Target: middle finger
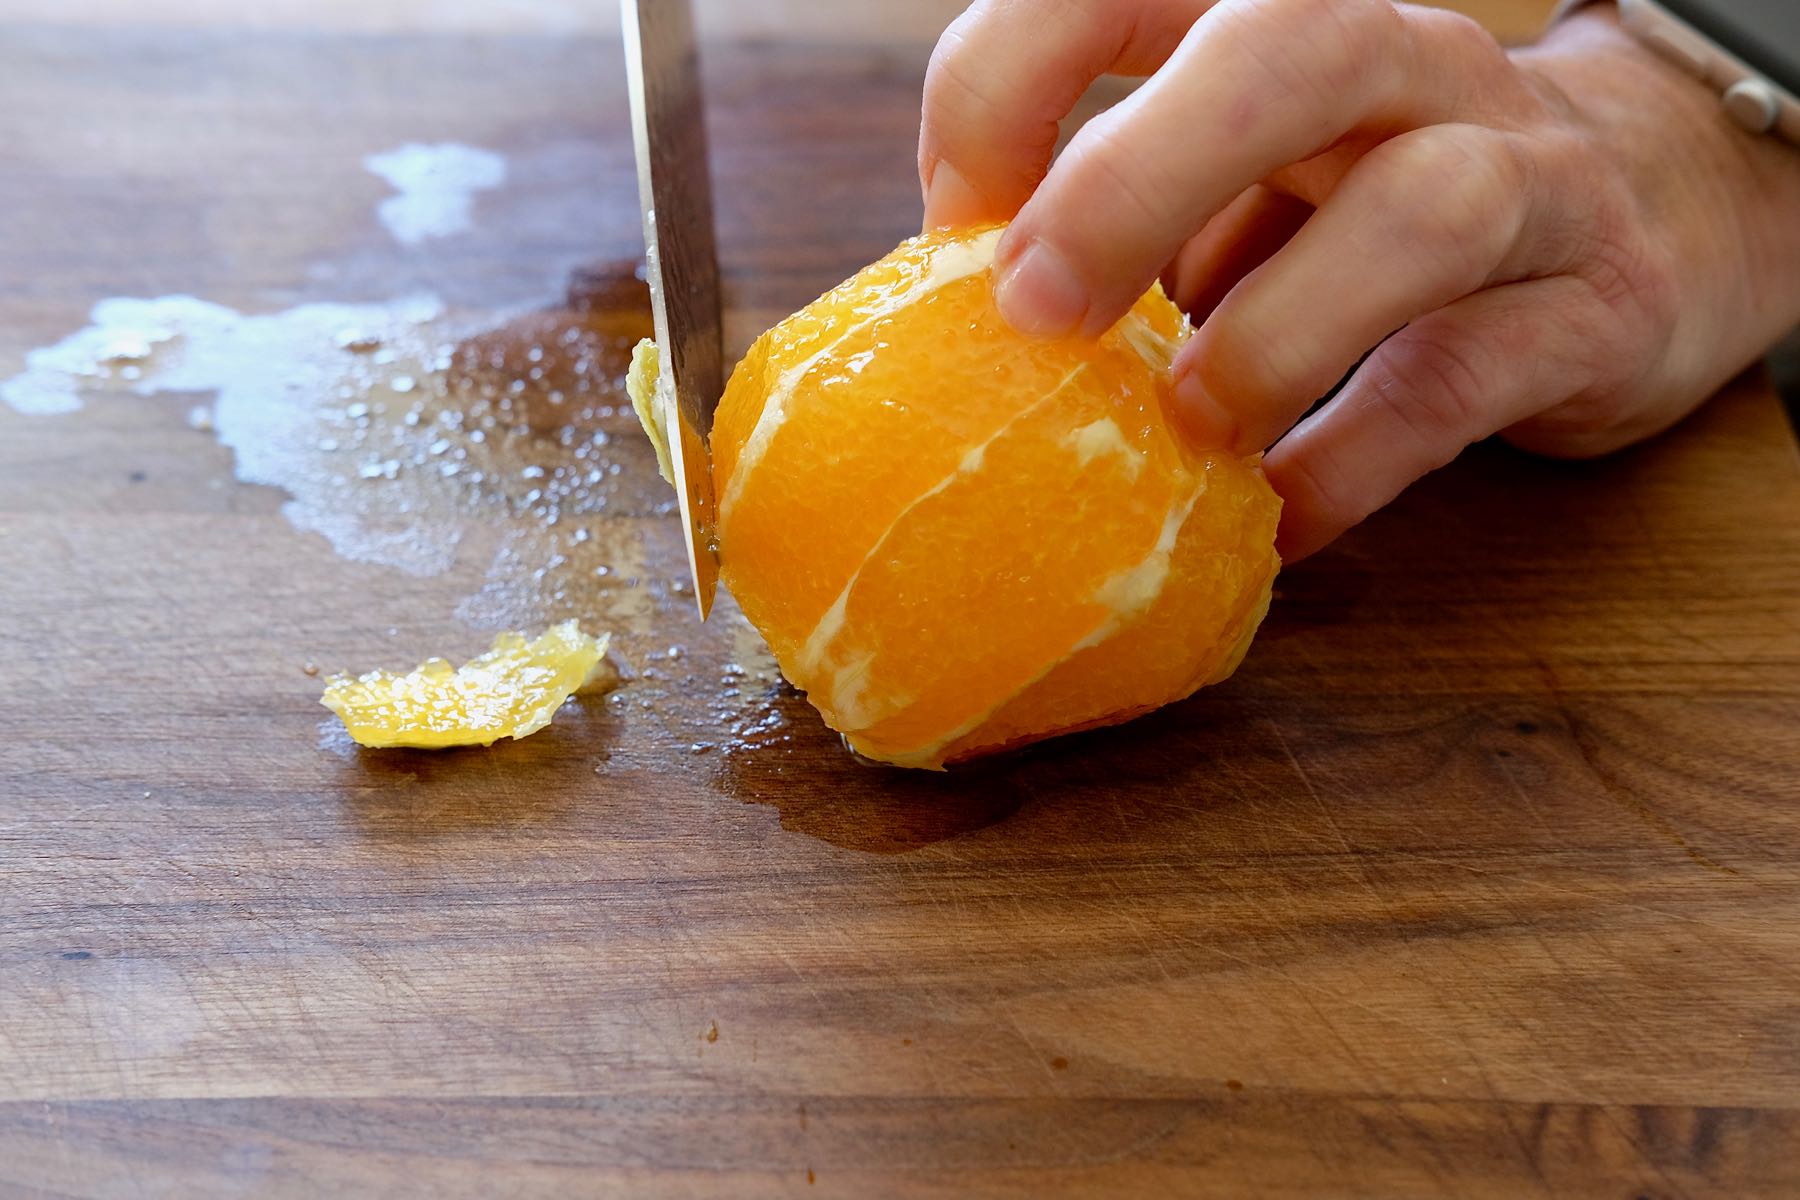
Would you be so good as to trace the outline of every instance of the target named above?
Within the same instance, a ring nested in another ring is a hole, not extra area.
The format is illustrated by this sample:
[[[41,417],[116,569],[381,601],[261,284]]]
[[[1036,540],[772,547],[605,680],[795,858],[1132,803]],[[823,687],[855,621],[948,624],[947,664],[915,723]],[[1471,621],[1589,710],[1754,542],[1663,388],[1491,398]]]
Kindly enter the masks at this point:
[[[1014,222],[999,248],[1000,304],[1015,324],[1041,335],[1103,332],[1123,314],[1186,241],[1239,193],[1281,169],[1313,157],[1354,132],[1389,134],[1441,121],[1479,119],[1510,67],[1492,39],[1465,19],[1379,0],[1224,0],[1199,19],[1165,67],[1137,93],[1082,129]]]
[[[1513,150],[1505,133],[1470,125],[1435,125],[1386,141],[1356,165],[1289,243],[1229,293],[1183,350],[1175,365],[1177,409],[1196,441],[1249,453],[1266,448],[1376,344],[1407,323],[1492,283],[1517,245],[1531,213],[1533,192],[1524,155]]]

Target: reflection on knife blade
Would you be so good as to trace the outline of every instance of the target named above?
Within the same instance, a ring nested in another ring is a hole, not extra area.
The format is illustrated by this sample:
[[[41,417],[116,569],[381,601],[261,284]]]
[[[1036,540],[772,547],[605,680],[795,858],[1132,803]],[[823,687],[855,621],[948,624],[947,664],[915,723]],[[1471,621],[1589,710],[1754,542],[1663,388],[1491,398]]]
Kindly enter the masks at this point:
[[[667,440],[668,468],[680,497],[689,562],[701,615],[708,614],[716,587],[718,563],[714,535],[714,503],[707,440],[723,385],[720,294],[698,56],[690,0],[620,0],[656,342],[661,349],[656,401]]]

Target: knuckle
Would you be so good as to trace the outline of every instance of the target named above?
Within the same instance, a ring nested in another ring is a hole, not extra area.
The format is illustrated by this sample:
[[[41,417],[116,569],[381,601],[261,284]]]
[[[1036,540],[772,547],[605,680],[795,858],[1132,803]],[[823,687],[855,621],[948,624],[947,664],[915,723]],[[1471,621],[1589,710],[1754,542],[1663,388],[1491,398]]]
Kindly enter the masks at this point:
[[[1092,119],[1071,141],[1064,157],[1064,169],[1076,193],[1087,199],[1094,212],[1107,213],[1110,218],[1158,231],[1172,217],[1171,204],[1179,194],[1177,183],[1133,134],[1132,126],[1113,111]]]
[[[1681,305],[1678,265],[1674,246],[1651,233],[1661,224],[1631,184],[1629,168],[1616,160],[1615,152],[1576,130],[1549,135],[1536,154],[1543,180],[1537,189],[1544,199],[1537,234],[1542,258],[1558,272],[1580,281],[1603,310],[1613,316],[1617,333],[1650,345],[1664,339],[1676,323]]]
[[[1453,57],[1458,63],[1474,66],[1499,65],[1507,62],[1504,49],[1484,25],[1467,14],[1448,9],[1434,7],[1413,9],[1411,16],[1417,35],[1430,43],[1430,52]]]
[[[1264,0],[1264,5],[1272,18],[1281,20],[1295,31],[1304,33],[1319,46],[1329,46],[1337,51],[1336,58],[1361,59],[1373,54],[1392,51],[1395,35],[1402,31],[1402,23],[1392,0]]]
[[[1391,0],[1335,0],[1329,3],[1309,5],[1314,38],[1323,40],[1327,49],[1320,57],[1324,66],[1321,81],[1333,95],[1342,95],[1350,88],[1367,83],[1390,69],[1406,36],[1405,22]]]
[[[1516,119],[1518,114],[1541,106],[1541,98],[1506,50],[1484,25],[1463,13],[1444,8],[1407,5],[1405,19],[1407,30],[1405,57],[1411,73],[1422,73],[1459,93],[1463,104],[1500,120]]]
[[[1528,173],[1523,157],[1507,147],[1508,140],[1468,126],[1437,126],[1419,134],[1393,139],[1376,152],[1391,183],[1376,218],[1389,242],[1403,246],[1431,262],[1445,281],[1467,292],[1486,282],[1522,229]]]
[[[1105,0],[979,0],[948,24],[928,60],[924,83],[925,106],[928,112],[941,103],[955,104],[966,101],[990,108],[999,97],[994,81],[1008,77],[1009,72],[999,68],[1038,65],[1051,61],[1033,45],[1034,35],[1051,48],[1067,38],[1079,40],[1085,32],[1104,26]]]
[[[1195,371],[1211,394],[1240,402],[1245,413],[1272,411],[1315,400],[1332,382],[1319,383],[1299,337],[1268,336],[1262,324],[1233,311],[1229,298],[1205,325],[1201,334],[1204,344],[1195,357]],[[1257,429],[1248,430],[1272,438],[1281,431]]]
[[[1100,14],[1105,0],[980,0],[955,19],[940,37],[928,61],[923,81],[919,165],[922,177],[939,158],[959,159],[964,171],[1018,173],[1027,193],[1053,156],[1058,138],[1058,98],[1071,83],[1066,65],[1054,51],[1057,46],[1081,44],[1104,24]],[[1072,104],[1078,88],[1067,98]]]
[[[1303,451],[1280,457],[1277,481],[1284,500],[1305,513],[1312,521],[1322,525],[1330,537],[1365,519],[1379,504],[1379,498],[1372,498],[1350,473],[1339,456],[1329,453]],[[1271,474],[1276,474],[1276,468],[1271,465]]]
[[[1274,86],[1334,110],[1346,97],[1361,94],[1391,70],[1396,45],[1404,30],[1396,9],[1388,0],[1280,0],[1268,6],[1268,19],[1277,30],[1274,38],[1259,30],[1244,38],[1245,50]]]
[[[1465,346],[1450,339],[1401,335],[1391,344],[1384,370],[1374,373],[1373,384],[1376,402],[1388,408],[1414,437],[1419,446],[1430,452],[1434,467],[1450,461],[1471,438],[1487,431],[1483,419],[1489,391],[1487,373],[1480,359]]]
[[[967,50],[971,33],[976,29],[983,18],[983,6],[978,4],[969,8],[952,20],[940,36],[928,60],[926,76],[927,90],[931,85],[934,78],[949,62]]]
[[[1609,332],[1623,345],[1638,349],[1663,341],[1676,324],[1680,308],[1678,276],[1672,249],[1654,244],[1637,232],[1640,226],[1615,225],[1611,219],[1595,230],[1576,274],[1589,286],[1595,299],[1615,320]]]
[[[1555,404],[1503,431],[1507,440],[1523,449],[1558,458],[1586,458],[1608,453],[1651,431],[1639,427],[1647,371],[1641,365],[1646,358],[1645,349],[1628,320],[1589,295],[1562,307],[1560,315],[1570,345],[1580,349],[1545,365],[1563,385],[1551,394],[1562,397]]]
[[[1405,28],[1400,12],[1390,0],[1331,0],[1333,2],[1317,6],[1333,14],[1346,37],[1347,51],[1356,54],[1371,54],[1391,50]]]
[[[982,73],[969,50],[967,29],[961,26],[971,18],[972,10],[961,17],[946,30],[933,52],[928,64],[923,89],[925,111],[952,128],[971,105],[982,106],[990,101],[981,85]]]

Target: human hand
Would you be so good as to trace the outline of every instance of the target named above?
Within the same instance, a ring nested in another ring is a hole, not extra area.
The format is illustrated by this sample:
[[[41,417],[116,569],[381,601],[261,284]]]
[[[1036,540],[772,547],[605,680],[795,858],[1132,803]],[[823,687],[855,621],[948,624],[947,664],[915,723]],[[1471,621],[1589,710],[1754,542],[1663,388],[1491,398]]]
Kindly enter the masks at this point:
[[[1159,275],[1199,328],[1174,365],[1176,416],[1198,444],[1249,453],[1271,446],[1265,469],[1286,503],[1279,544],[1290,560],[1314,552],[1472,442],[1498,432],[1525,448],[1565,457],[1602,453],[1670,426],[1800,320],[1800,152],[1730,127],[1707,89],[1641,48],[1603,7],[1563,22],[1541,46],[1510,55],[1465,17],[1389,0],[983,0],[948,30],[927,73],[920,153],[927,226],[1013,218],[995,259],[1001,312],[1023,331],[1042,336],[1103,332]],[[1135,94],[1084,127],[1052,165],[1059,121],[1104,72],[1151,76]],[[1328,404],[1301,419],[1353,366],[1356,372]]]

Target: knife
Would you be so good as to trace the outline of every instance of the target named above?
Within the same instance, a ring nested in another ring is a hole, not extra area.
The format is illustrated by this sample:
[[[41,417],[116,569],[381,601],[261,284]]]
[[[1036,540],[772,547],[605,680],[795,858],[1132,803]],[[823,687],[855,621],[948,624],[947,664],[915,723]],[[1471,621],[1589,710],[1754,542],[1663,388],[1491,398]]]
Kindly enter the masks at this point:
[[[715,596],[719,563],[715,538],[715,506],[708,441],[723,386],[720,289],[698,53],[690,0],[621,0],[621,15],[655,337],[661,351],[656,400],[661,409],[682,516],[689,565],[701,618],[705,621]]]

